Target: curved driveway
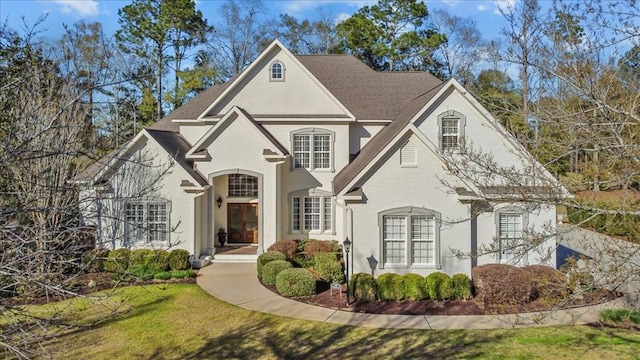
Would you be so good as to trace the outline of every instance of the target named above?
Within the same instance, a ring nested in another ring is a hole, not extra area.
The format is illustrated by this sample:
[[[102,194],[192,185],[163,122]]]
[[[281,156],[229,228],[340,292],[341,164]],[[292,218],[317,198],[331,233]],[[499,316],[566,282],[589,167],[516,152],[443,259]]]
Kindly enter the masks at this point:
[[[416,329],[480,329],[507,328],[527,326],[547,326],[565,324],[577,324],[592,323],[599,320],[599,313],[603,308],[612,306],[611,304],[545,313],[532,313],[512,315],[437,316],[433,315],[390,315],[368,314],[330,309],[311,305],[284,298],[265,288],[258,282],[255,263],[215,263],[200,270],[197,279],[198,285],[216,298],[245,309],[282,316],[345,325],[381,328]]]

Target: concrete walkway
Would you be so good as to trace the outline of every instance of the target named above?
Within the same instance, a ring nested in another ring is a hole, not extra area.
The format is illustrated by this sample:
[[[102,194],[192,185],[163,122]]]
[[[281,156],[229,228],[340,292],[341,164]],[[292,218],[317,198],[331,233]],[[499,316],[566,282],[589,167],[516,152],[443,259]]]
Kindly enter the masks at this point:
[[[258,282],[255,263],[215,263],[200,270],[197,279],[198,285],[216,298],[245,309],[282,316],[345,325],[381,328],[414,329],[486,329],[531,326],[548,326],[564,324],[581,324],[599,321],[599,312],[605,308],[610,308],[615,305],[611,303],[597,306],[543,313],[532,313],[513,315],[444,316],[424,315],[387,315],[367,314],[336,310],[310,305],[282,297],[265,288]]]

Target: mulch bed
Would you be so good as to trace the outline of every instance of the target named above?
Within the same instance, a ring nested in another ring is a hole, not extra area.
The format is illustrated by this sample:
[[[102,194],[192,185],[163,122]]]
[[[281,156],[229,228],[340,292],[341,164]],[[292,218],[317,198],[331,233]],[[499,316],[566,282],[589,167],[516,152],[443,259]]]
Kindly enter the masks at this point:
[[[432,300],[410,301],[381,301],[369,302],[355,301],[350,296],[350,305],[347,305],[346,291],[330,290],[327,284],[322,282],[317,282],[316,296],[296,298],[294,300],[309,304],[338,310],[362,313],[400,315],[485,315],[533,312],[540,311],[557,310],[559,305],[541,301],[535,301],[525,306],[484,306],[473,299],[465,301],[457,300],[436,301]],[[571,308],[596,304],[616,299],[623,294],[600,289],[586,295],[581,299],[573,300],[569,303],[563,304],[562,308]],[[264,286],[274,293],[278,294],[277,288],[270,286]]]

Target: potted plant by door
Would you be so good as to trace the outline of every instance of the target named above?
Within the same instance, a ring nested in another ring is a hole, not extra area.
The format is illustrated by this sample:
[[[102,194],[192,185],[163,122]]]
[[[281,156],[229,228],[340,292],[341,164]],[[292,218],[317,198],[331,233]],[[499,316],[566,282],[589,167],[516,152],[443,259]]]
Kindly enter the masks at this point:
[[[224,227],[220,227],[217,234],[219,243],[222,245],[223,247],[227,240],[227,233]]]

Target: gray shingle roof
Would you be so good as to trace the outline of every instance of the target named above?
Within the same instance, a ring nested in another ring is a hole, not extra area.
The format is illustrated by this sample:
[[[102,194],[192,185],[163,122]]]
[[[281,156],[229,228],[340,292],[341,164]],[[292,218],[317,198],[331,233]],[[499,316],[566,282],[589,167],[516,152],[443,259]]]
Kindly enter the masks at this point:
[[[378,72],[371,69],[359,60],[351,55],[309,55],[297,57],[304,66],[359,120],[393,120],[400,114],[411,101],[443,82],[430,74],[425,72]]]
[[[398,134],[407,126],[413,116],[435,96],[445,83],[439,83],[409,103],[404,109],[393,121],[378,132],[361,150],[352,162],[343,168],[335,177],[333,181],[333,188],[334,194],[341,192],[392,140]]]
[[[393,122],[381,130],[362,150],[353,162],[340,171],[334,181],[334,191],[341,191],[375,156],[408,122],[419,109],[436,93],[442,82],[432,75],[424,72],[376,72],[351,55],[306,55],[296,57],[358,120],[393,120]],[[196,119],[233,81],[233,79],[223,84],[214,85],[169,114],[153,125],[148,130],[156,130],[152,135],[172,155],[179,154],[176,159],[181,166],[189,171],[199,182],[204,179],[192,169],[188,170],[191,165],[183,158],[190,145],[182,136],[170,135],[179,133],[179,124],[171,121],[175,119]],[[105,165],[118,152],[115,151],[87,168],[76,179],[80,180],[88,180],[95,176]]]
[[[182,136],[177,133],[149,128],[147,131],[175,160],[178,165],[179,165],[197,181],[200,186],[204,186],[207,185],[207,180],[198,172],[194,169],[193,164],[185,159],[185,154],[190,150],[191,146]]]

